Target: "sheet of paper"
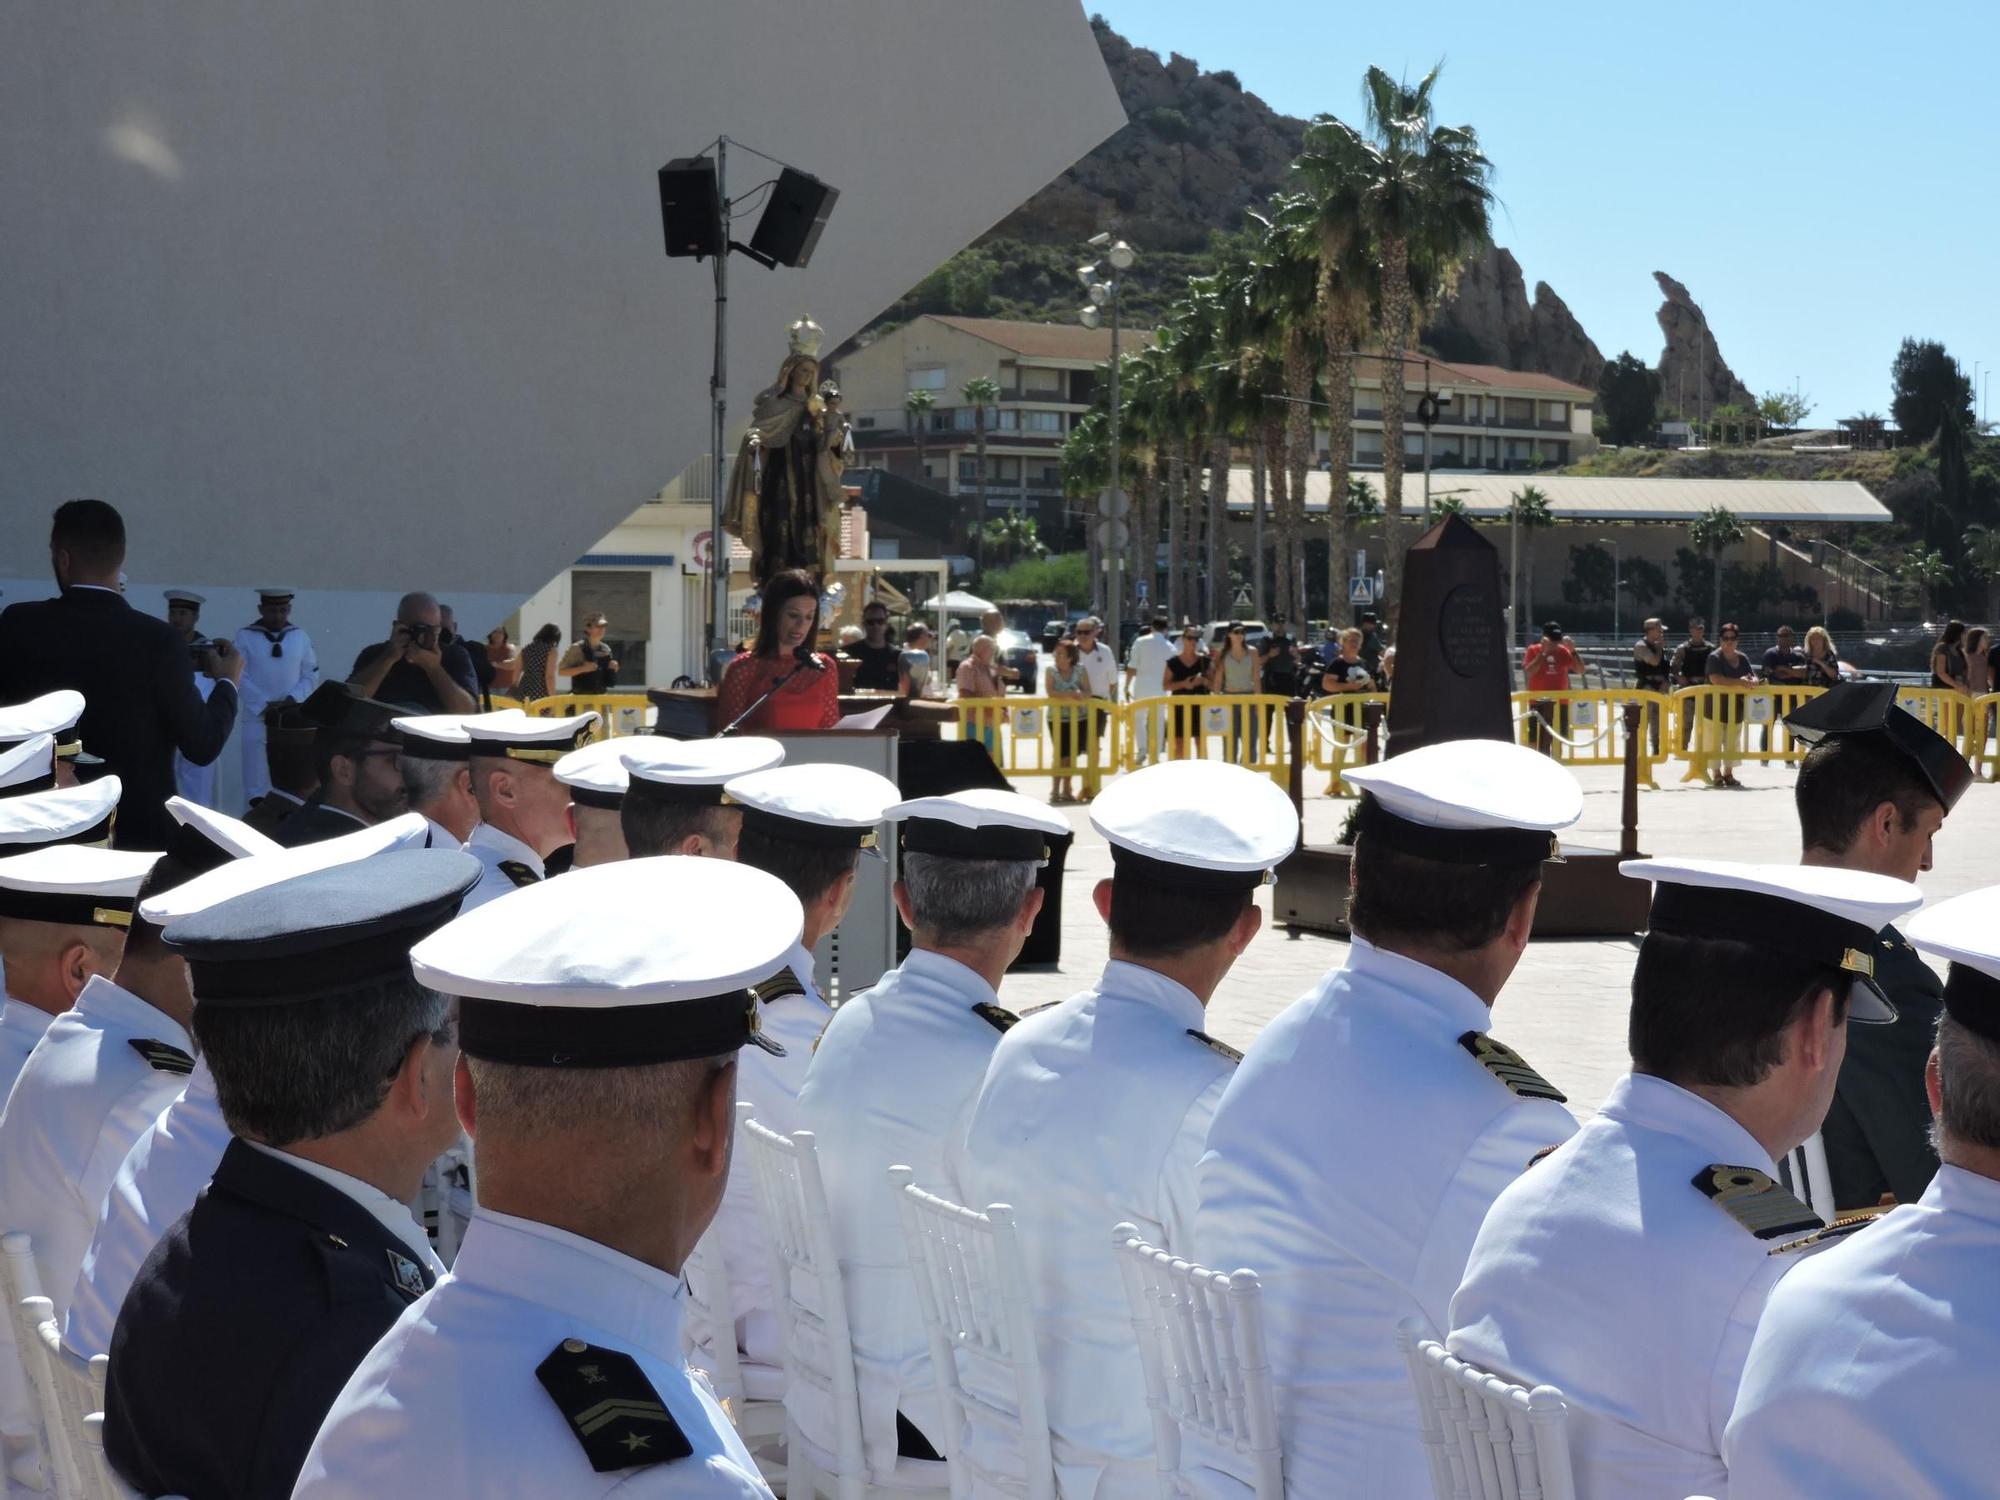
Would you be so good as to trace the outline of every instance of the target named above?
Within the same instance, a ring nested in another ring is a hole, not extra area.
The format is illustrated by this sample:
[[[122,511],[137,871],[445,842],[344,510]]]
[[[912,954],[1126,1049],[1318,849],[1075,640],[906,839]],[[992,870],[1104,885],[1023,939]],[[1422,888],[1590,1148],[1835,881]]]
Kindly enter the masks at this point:
[[[891,701],[873,709],[841,717],[833,728],[837,730],[872,730],[877,728],[896,705]]]

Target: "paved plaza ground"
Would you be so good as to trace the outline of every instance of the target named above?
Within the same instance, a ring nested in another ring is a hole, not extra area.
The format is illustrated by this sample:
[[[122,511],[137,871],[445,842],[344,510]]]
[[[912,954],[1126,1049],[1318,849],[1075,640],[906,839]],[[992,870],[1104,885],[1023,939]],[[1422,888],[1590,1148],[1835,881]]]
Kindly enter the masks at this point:
[[[1630,974],[1638,944],[1632,940],[1549,939],[1534,942],[1496,1005],[1493,1031],[1569,1094],[1573,1109],[1593,1113],[1627,1064],[1625,1036]],[[1743,791],[1714,790],[1663,780],[1661,790],[1641,792],[1640,848],[1650,854],[1794,863],[1799,851],[1793,799],[1795,773],[1785,765],[1742,767]],[[1211,1002],[1209,1032],[1236,1046],[1246,1048],[1266,1022],[1344,959],[1346,943],[1323,935],[1292,935],[1266,926]],[[1108,847],[1089,825],[1087,806],[1062,809],[1078,833],[1065,870],[1062,963],[1010,975],[1002,990],[1002,1003],[1019,1010],[1065,998],[1089,984],[1106,957],[1106,932],[1090,901],[1090,888],[1111,869]],[[1920,879],[1928,899],[1940,900],[2000,879],[2000,786],[1981,783],[1970,789],[1936,841],[1936,869]],[[1583,821],[1570,837],[1583,845],[1616,848],[1619,823],[1619,772],[1612,768],[1581,768],[1578,773],[1586,792]],[[1352,801],[1311,795],[1306,804],[1307,842],[1330,845]],[[1018,782],[1023,793],[1045,799],[1047,781]],[[1258,897],[1269,916],[1269,890]],[[1681,769],[1663,766],[1663,779]]]

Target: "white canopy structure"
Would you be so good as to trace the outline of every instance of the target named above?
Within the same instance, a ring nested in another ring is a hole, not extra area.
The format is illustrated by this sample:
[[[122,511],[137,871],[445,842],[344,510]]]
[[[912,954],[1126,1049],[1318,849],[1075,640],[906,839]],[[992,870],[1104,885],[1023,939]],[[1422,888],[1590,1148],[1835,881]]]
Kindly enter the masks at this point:
[[[1482,519],[1504,519],[1514,494],[1530,483],[1547,495],[1558,521],[1689,522],[1716,506],[1726,507],[1742,521],[1801,525],[1888,522],[1890,511],[1856,481],[1592,477],[1512,473],[1433,472],[1429,483],[1433,505],[1448,495],[1459,499],[1470,516]],[[1253,508],[1252,474],[1240,467],[1231,471],[1228,500],[1231,512],[1247,512]],[[1323,471],[1309,471],[1306,480],[1306,511],[1325,512],[1333,476]],[[1424,482],[1420,472],[1404,476],[1403,505],[1406,518],[1422,515]],[[1356,475],[1382,496],[1382,477],[1379,472]]]

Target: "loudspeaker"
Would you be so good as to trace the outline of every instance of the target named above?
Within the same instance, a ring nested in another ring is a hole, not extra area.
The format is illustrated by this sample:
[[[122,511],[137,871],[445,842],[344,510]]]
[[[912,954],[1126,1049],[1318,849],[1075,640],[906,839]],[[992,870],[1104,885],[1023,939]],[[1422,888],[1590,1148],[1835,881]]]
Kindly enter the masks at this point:
[[[666,256],[702,258],[721,253],[721,213],[715,163],[707,156],[672,160],[657,171]]]
[[[788,167],[783,168],[750,242],[750,250],[784,265],[802,268],[806,267],[839,194],[837,190],[811,176]]]

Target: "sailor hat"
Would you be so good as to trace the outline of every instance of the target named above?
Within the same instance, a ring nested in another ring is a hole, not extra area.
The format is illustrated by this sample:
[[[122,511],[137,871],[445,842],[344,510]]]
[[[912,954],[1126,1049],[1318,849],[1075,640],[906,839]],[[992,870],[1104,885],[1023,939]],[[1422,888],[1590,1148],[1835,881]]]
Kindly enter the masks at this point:
[[[781,767],[785,759],[784,747],[774,739],[754,735],[692,740],[676,740],[651,737],[626,742],[623,765],[630,778],[630,789],[645,800],[686,804],[720,805],[726,784],[738,777]]]
[[[604,738],[569,752],[553,764],[555,779],[570,789],[571,801],[577,805],[615,812],[620,809],[627,789],[627,774],[622,758],[627,753],[628,741],[618,738]]]
[[[470,739],[472,756],[503,758],[553,767],[563,756],[591,741],[599,716],[593,711],[561,718],[538,718],[515,708],[468,716],[461,721]]]
[[[397,717],[391,721],[403,756],[414,758],[466,762],[471,756],[470,735],[464,726],[469,715],[434,714]]]
[[[883,821],[886,809],[901,800],[900,790],[888,778],[862,768],[837,764],[783,765],[735,777],[724,785],[724,803],[743,807],[743,830],[807,845],[873,849],[876,843],[875,828]]]
[[[0,748],[9,748],[42,733],[54,736],[58,758],[69,758],[80,750],[80,737],[73,732],[86,706],[84,694],[72,689],[58,689],[24,703],[0,707]]]
[[[26,795],[0,798],[0,847],[51,844],[108,845],[122,784],[117,776],[106,776],[87,784],[56,788]]]
[[[53,844],[0,859],[0,917],[66,925],[129,928],[140,885],[160,855],[70,844]]]
[[[778,878],[739,863],[656,856],[572,871],[561,878],[515,889],[465,914],[416,946],[410,956],[416,977],[431,988],[460,997],[460,1045],[470,1057],[522,1066],[591,1068],[641,1065],[724,1055],[752,1041],[777,1054],[784,1049],[760,1035],[754,987],[780,972],[803,930],[803,910],[796,896]],[[662,921],[602,922],[602,912],[621,909],[662,914]]]
[[[1194,760],[1163,763],[1120,777],[1091,804],[1091,823],[1110,843],[1115,873],[1140,875],[1154,883],[1196,890],[1246,890],[1267,882],[1275,865],[1291,854],[1298,843],[1298,816],[1286,794],[1267,776],[1220,762]]]
[[[1006,789],[976,788],[948,794],[906,800],[886,809],[885,819],[899,825],[904,851],[954,858],[1047,862],[1050,838],[1070,833],[1068,822],[1046,804]]]
[[[282,846],[242,821],[179,796],[170,797],[164,806],[179,826],[167,844],[166,857],[188,868],[191,875],[199,875],[235,859],[281,853]]]
[[[1364,790],[1354,836],[1410,855],[1446,863],[1480,865],[1533,863],[1560,858],[1558,832],[1579,821],[1583,807],[1581,786],[1571,772],[1550,757],[1508,741],[1476,738],[1427,745],[1376,764],[1343,770],[1342,776]]]
[[[201,1006],[262,1007],[312,1001],[365,985],[410,975],[410,947],[451,919],[483,870],[477,859],[457,849],[410,849],[384,853],[364,863],[350,862],[256,886],[166,924],[162,940],[186,959],[194,998]]]
[[[198,609],[207,602],[204,596],[191,590],[174,588],[162,591],[169,607],[176,603],[186,603]]]
[[[429,832],[428,820],[420,813],[409,812],[379,824],[326,840],[240,859],[211,870],[165,893],[150,894],[139,910],[143,919],[160,927],[262,886],[389,852],[423,847]]]
[[[1733,940],[1845,971],[1852,976],[1848,1018],[1863,1022],[1895,1020],[1897,1012],[1874,978],[1881,929],[1922,905],[1922,893],[1912,883],[1868,872],[1829,867],[1659,858],[1622,861],[1618,869],[1626,876],[1655,883],[1647,931],[1698,938]]]
[[[1949,960],[1950,966],[1943,991],[1944,1008],[1954,1021],[1992,1042],[2000,1043],[2000,886],[1987,886],[1928,907],[1911,919],[1906,932],[1911,943],[1922,952]]]
[[[294,597],[295,592],[292,588],[269,587],[261,587],[255,590],[261,600],[274,602],[280,600],[288,600]]]
[[[1887,682],[1839,683],[1796,709],[1783,720],[1795,739],[1811,746],[1842,737],[1874,736],[1912,762],[1948,813],[1975,779],[1973,769],[1951,743],[1898,704],[1896,684]]]
[[[40,734],[0,752],[0,797],[16,797],[50,790],[55,787],[54,767],[55,743],[52,735]]]

